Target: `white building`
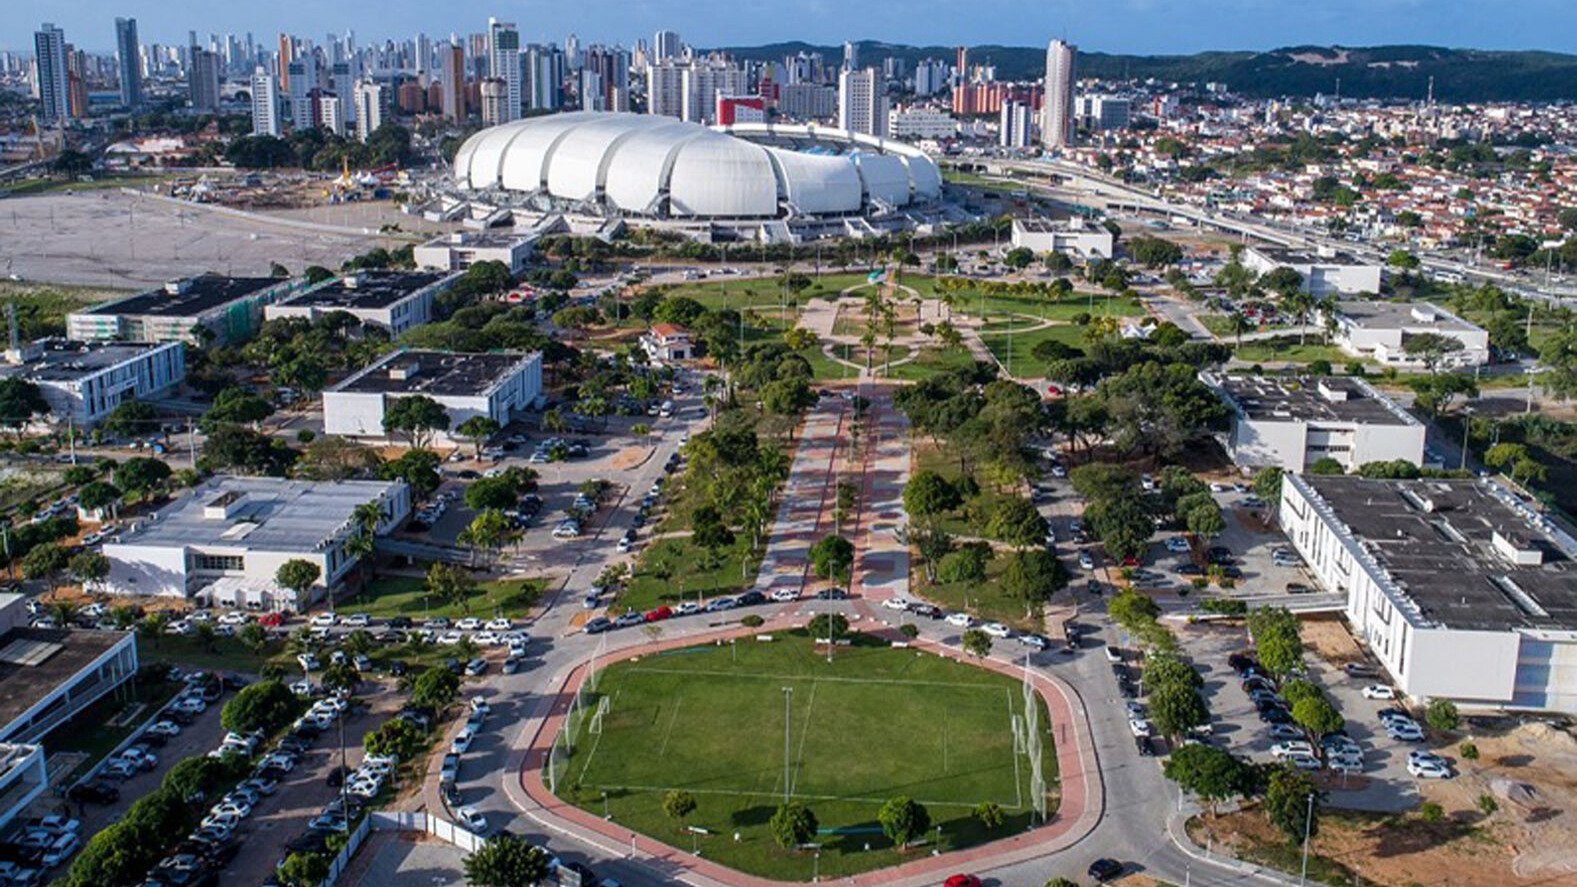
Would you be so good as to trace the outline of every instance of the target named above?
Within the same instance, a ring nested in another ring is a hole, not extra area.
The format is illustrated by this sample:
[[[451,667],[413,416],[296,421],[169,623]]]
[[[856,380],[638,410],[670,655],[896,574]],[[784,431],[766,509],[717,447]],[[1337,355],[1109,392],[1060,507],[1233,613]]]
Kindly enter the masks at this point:
[[[517,275],[523,271],[533,252],[537,236],[487,233],[457,232],[435,238],[413,248],[413,258],[418,268],[425,270],[448,271],[464,271],[477,262],[486,261],[498,261],[508,266],[511,273]]]
[[[653,115],[683,118],[686,112],[684,86],[685,74],[689,67],[670,60],[659,63],[649,64],[646,69],[647,111]]]
[[[1349,470],[1370,462],[1402,460],[1421,466],[1424,459],[1426,429],[1422,423],[1359,377],[1278,377],[1203,373],[1199,378],[1216,392],[1234,413],[1223,445],[1236,464],[1246,468],[1276,467],[1300,473],[1322,458],[1333,458]]]
[[[1111,258],[1114,244],[1112,233],[1102,227],[1075,216],[1065,220],[1054,220],[1039,218],[1026,219],[1014,218],[1012,226],[1012,246],[1028,248],[1038,255],[1050,252],[1059,252],[1086,258]]]
[[[784,83],[779,88],[778,110],[781,114],[797,120],[821,120],[831,118],[838,112],[838,91],[831,86],[814,83]]]
[[[915,107],[895,109],[888,113],[888,137],[913,142],[926,140],[941,141],[953,139],[958,135],[958,122],[948,112],[934,108]]]
[[[185,347],[180,341],[152,345],[73,342],[61,340],[44,340],[5,354],[6,363],[0,366],[0,377],[23,378],[37,385],[48,404],[54,421],[61,423],[69,421],[79,428],[97,425],[125,400],[155,398],[171,392],[185,377]]]
[[[520,52],[520,34],[515,25],[490,18],[488,29],[488,60],[490,78],[502,81],[503,89],[497,109],[500,116],[497,122],[505,122],[521,118],[523,103],[523,83]],[[484,109],[487,107],[484,95]]]
[[[32,628],[25,594],[0,594],[0,744],[34,744],[136,675],[139,665],[135,635],[130,632]],[[0,819],[13,803],[17,774],[6,766],[24,766],[22,758],[0,751]]]
[[[838,125],[840,129],[881,137],[887,137],[888,111],[884,81],[875,69],[868,68],[860,70],[844,70],[839,74]]]
[[[343,136],[345,132],[344,104],[339,96],[332,94],[320,93],[313,100],[313,106],[315,110],[315,124],[326,132]]]
[[[1282,529],[1322,586],[1345,596],[1345,615],[1357,636],[1384,666],[1397,688],[1415,699],[1447,698],[1464,707],[1577,713],[1577,543],[1570,531],[1493,481],[1481,479],[1372,480],[1351,476],[1286,475],[1283,481],[1279,516]]]
[[[1336,306],[1334,342],[1344,351],[1355,356],[1371,358],[1386,366],[1421,367],[1427,364],[1422,355],[1407,354],[1406,347],[1409,340],[1422,334],[1434,334],[1457,340],[1463,346],[1458,350],[1444,353],[1439,363],[1441,367],[1471,367],[1486,364],[1490,358],[1488,332],[1433,304],[1372,301],[1343,301]]]
[[[265,319],[295,317],[310,320],[335,312],[347,312],[363,323],[384,328],[394,337],[431,320],[433,300],[460,278],[460,273],[385,271],[359,271],[319,285],[266,307]]]
[[[1338,295],[1378,294],[1381,284],[1381,269],[1379,265],[1366,262],[1350,254],[1324,249],[1315,252],[1268,246],[1249,246],[1244,250],[1242,264],[1260,276],[1280,267],[1288,267],[1298,272],[1303,280],[1302,289],[1315,296]]]
[[[354,117],[357,137],[359,141],[366,142],[370,134],[378,129],[383,124],[383,111],[387,107],[386,90],[384,86],[371,80],[361,80],[356,83],[353,89],[354,101]]]
[[[1076,47],[1061,40],[1052,40],[1048,47],[1044,82],[1041,133],[1042,144],[1049,149],[1058,149],[1072,144],[1074,135],[1074,95]]]
[[[358,506],[377,502],[385,516],[375,532],[383,534],[407,518],[411,505],[410,487],[402,480],[318,482],[219,475],[103,546],[112,567],[104,588],[114,594],[189,598],[196,595],[216,605],[271,611],[302,611],[325,592],[337,587],[359,560],[345,545],[359,531],[355,513]],[[297,558],[319,565],[320,577],[303,599],[275,582],[280,565]]]
[[[423,395],[439,403],[449,414],[449,427],[435,435],[440,439],[449,439],[451,430],[473,416],[486,416],[504,426],[534,407],[542,396],[542,361],[540,352],[467,354],[399,349],[323,392],[325,433],[350,437],[395,440],[382,425],[388,404],[405,396]]]
[[[205,345],[207,338],[218,344],[242,341],[254,335],[263,318],[263,307],[304,287],[303,281],[277,278],[237,278],[206,274],[197,277],[170,281],[164,286],[67,315],[68,338],[77,341],[120,341],[150,343],[182,341],[194,345]]]
[[[1033,125],[1034,113],[1032,108],[1028,103],[1010,100],[1003,102],[1000,114],[999,127],[999,146],[1009,148],[1020,149],[1029,147],[1033,141]]]
[[[280,136],[282,129],[278,86],[274,75],[259,66],[251,77],[251,97],[252,101],[253,135]]]
[[[641,336],[639,343],[653,363],[661,363],[692,359],[695,355],[694,345],[689,331],[681,326],[669,323],[658,323],[652,325],[649,331]]]
[[[1102,131],[1128,128],[1131,118],[1131,102],[1128,98],[1106,95],[1080,95],[1077,100],[1078,116],[1086,127],[1093,131]]]

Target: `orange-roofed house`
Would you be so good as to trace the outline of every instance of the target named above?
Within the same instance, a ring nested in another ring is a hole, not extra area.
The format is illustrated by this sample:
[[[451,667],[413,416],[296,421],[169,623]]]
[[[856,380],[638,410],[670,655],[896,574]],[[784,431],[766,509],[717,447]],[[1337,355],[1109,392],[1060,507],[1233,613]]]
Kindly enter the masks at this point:
[[[640,344],[653,362],[682,361],[695,357],[690,331],[680,325],[669,323],[656,323],[640,338]]]

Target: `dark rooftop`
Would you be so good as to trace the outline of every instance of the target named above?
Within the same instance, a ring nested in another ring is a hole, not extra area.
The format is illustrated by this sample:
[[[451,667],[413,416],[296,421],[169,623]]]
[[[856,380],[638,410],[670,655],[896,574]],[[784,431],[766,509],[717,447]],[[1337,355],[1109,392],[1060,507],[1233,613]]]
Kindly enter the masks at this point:
[[[478,396],[491,388],[530,355],[521,352],[471,354],[418,350],[401,350],[390,354],[336,386],[331,391],[362,393],[422,394],[433,396]]]
[[[1338,251],[1323,255],[1313,251],[1276,246],[1268,246],[1260,245],[1251,248],[1272,262],[1284,265],[1329,265],[1352,266],[1372,264],[1350,253]]]
[[[89,664],[110,649],[125,636],[125,632],[54,629],[15,628],[0,637],[0,649],[19,641],[25,641],[42,649],[42,645],[59,645],[59,649],[32,666],[0,661],[0,725],[8,725],[51,692],[74,677]]]
[[[286,279],[269,277],[249,278],[237,278],[206,274],[197,277],[176,281],[131,297],[97,306],[77,313],[88,315],[113,315],[185,317],[194,317],[272,286],[286,283]]]
[[[1225,394],[1248,419],[1259,421],[1349,422],[1367,424],[1416,425],[1416,420],[1363,380],[1344,376],[1324,376],[1274,377],[1246,375],[1206,375],[1206,381]]]
[[[76,380],[154,351],[164,345],[85,343],[62,340],[46,340],[37,343],[43,350],[36,354],[29,353],[21,364],[0,364],[0,377],[20,376],[37,381],[67,382]]]
[[[1500,631],[1513,628],[1577,630],[1577,541],[1499,486],[1487,481],[1468,479],[1372,480],[1359,477],[1304,475],[1301,479],[1321,497],[1409,598],[1413,600],[1426,620],[1454,629]],[[1528,560],[1523,564],[1511,560],[1518,552]]]
[[[447,273],[411,272],[363,272],[313,289],[283,303],[289,306],[354,309],[378,309],[385,308],[447,277]]]

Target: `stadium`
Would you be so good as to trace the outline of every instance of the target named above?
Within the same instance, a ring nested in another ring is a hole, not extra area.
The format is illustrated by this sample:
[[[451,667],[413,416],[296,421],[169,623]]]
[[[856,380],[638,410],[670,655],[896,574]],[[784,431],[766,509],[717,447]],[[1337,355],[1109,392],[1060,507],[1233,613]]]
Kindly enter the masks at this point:
[[[943,187],[937,165],[916,147],[855,133],[810,125],[742,124],[715,129],[662,116],[622,113],[574,112],[509,122],[483,130],[462,143],[453,163],[454,190],[471,204],[513,214],[517,227],[525,216],[561,215],[573,219],[667,227],[700,239],[757,239],[774,242],[829,236],[853,236],[920,226],[934,219]]]

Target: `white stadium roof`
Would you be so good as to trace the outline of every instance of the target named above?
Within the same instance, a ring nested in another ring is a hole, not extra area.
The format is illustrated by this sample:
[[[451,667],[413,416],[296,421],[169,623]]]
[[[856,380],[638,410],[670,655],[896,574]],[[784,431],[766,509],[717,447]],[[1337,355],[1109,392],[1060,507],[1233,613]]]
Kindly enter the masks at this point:
[[[517,120],[483,130],[463,143],[454,161],[455,184],[474,191],[503,190],[544,197],[558,204],[625,216],[708,219],[769,219],[787,216],[825,216],[889,210],[935,199],[941,193],[941,176],[934,162],[912,146],[840,130],[801,125],[743,124],[718,130],[661,116],[622,113],[574,112]]]

